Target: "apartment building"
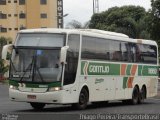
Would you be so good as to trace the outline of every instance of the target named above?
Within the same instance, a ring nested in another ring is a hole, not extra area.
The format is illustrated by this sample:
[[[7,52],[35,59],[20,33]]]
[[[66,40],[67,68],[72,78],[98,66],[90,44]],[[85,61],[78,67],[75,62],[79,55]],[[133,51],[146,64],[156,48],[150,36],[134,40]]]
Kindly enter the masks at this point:
[[[57,23],[57,9],[58,3],[57,5],[57,0],[0,0],[0,37],[3,36],[8,38],[12,38],[14,40],[18,31],[23,29],[38,28],[55,28],[58,26]]]

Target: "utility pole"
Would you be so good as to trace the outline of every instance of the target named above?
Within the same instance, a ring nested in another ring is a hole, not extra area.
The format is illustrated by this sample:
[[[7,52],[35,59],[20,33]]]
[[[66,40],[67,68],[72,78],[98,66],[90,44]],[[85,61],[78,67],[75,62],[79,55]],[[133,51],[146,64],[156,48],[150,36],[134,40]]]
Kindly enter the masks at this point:
[[[98,13],[99,13],[99,0],[93,0],[93,14]]]

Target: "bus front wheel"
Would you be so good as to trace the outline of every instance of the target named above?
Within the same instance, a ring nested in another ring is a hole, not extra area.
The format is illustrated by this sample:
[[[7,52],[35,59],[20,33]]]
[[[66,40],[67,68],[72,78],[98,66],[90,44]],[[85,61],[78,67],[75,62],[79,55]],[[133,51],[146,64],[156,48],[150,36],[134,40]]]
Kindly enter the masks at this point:
[[[35,103],[31,102],[30,105],[36,110],[42,110],[44,108],[45,104],[43,103]]]
[[[87,106],[87,104],[89,99],[89,95],[86,89],[83,88],[80,93],[79,98],[79,102],[78,103],[72,104],[72,107],[77,109],[82,110],[86,108]]]

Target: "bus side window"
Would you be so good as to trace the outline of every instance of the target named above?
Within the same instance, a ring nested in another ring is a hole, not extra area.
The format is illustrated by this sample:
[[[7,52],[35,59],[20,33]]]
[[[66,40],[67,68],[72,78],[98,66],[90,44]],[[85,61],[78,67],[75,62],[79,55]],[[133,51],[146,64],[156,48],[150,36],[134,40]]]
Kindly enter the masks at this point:
[[[137,49],[139,52],[139,56],[140,60],[139,58],[140,62],[150,64],[150,63],[153,64],[153,63],[156,64],[157,64],[157,50],[156,46],[143,44],[138,44],[138,49]]]
[[[111,60],[114,61],[121,61],[122,59],[121,47],[121,43],[118,41],[110,41],[110,50]]]
[[[128,61],[129,59],[128,47],[128,43],[126,42],[121,42],[121,49],[122,57],[122,61]]]
[[[137,44],[136,47],[136,62],[143,62],[143,60],[144,62],[143,57],[140,50],[140,45]]]
[[[106,54],[106,60],[110,60],[110,53],[108,51]]]
[[[129,51],[128,49],[129,53],[129,60],[127,61],[132,62],[133,62],[133,63],[137,61],[136,52],[136,44],[134,43],[129,43]]]

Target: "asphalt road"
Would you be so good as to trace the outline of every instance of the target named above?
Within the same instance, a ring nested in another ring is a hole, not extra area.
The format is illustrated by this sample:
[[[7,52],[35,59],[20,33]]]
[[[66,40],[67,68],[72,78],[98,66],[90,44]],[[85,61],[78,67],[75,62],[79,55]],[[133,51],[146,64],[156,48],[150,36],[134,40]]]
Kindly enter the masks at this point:
[[[49,116],[53,118],[55,114],[55,116],[56,118],[60,120],[59,117],[61,117],[61,120],[64,118],[64,120],[71,118],[69,117],[74,117],[78,119],[85,119],[85,117],[81,115],[86,114],[128,114],[159,114],[160,112],[160,99],[155,98],[147,99],[144,104],[136,105],[126,105],[119,101],[117,101],[111,102],[105,106],[100,106],[88,105],[87,109],[85,110],[74,110],[68,105],[63,106],[57,105],[48,105],[41,111],[36,111],[31,108],[29,103],[13,102],[8,99],[8,87],[9,86],[0,84],[0,113],[4,114],[3,115],[7,113],[12,114],[20,114],[21,116],[24,114],[28,114],[40,116],[43,115],[42,119],[46,114],[46,116],[51,115]],[[23,117],[23,119],[27,118],[28,117]],[[63,115],[67,115],[69,116],[64,116],[63,118]],[[6,119],[1,119],[4,120]],[[87,120],[89,120],[88,118]],[[74,116],[75,115],[77,116]]]

